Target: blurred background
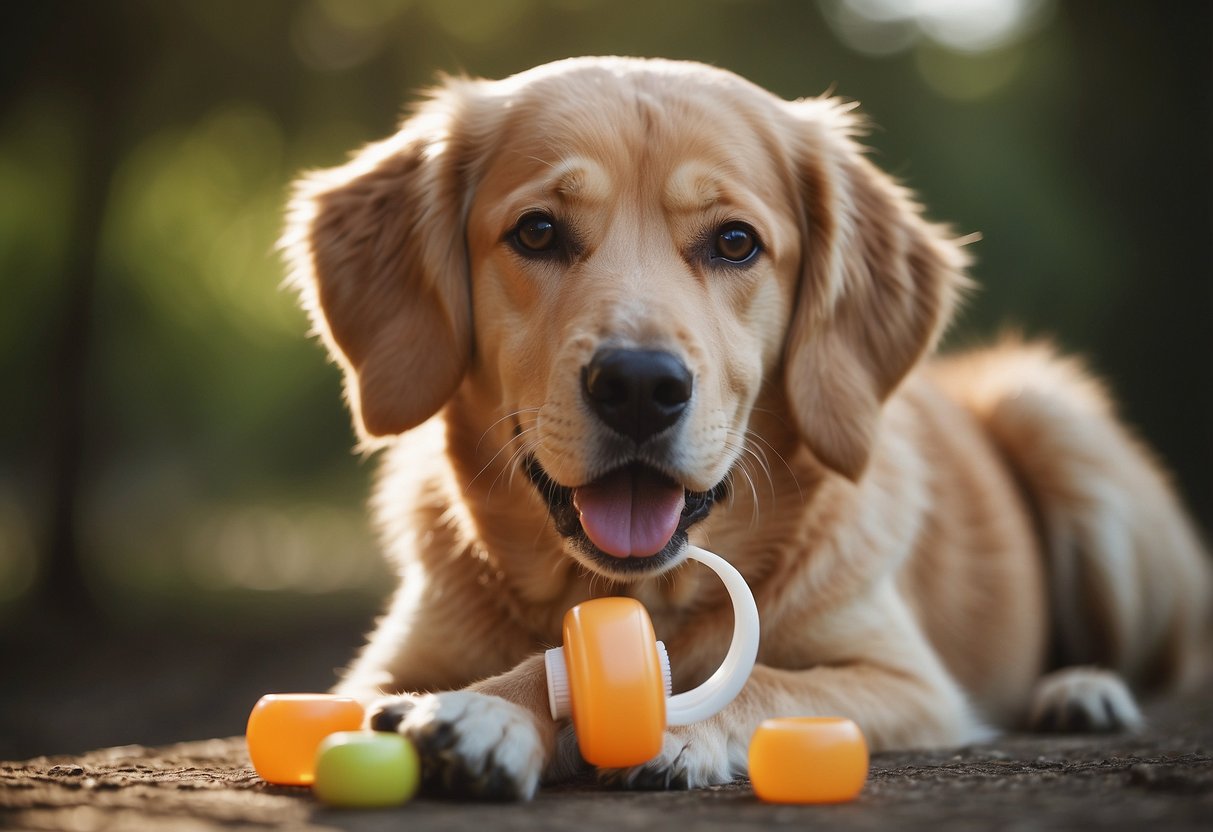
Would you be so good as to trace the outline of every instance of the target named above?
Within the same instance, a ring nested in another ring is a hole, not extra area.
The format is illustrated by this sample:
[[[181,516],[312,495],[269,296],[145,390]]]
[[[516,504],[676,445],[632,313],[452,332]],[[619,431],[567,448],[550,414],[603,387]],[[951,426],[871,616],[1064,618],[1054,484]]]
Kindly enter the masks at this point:
[[[949,337],[952,345],[979,342],[1008,324],[1080,353],[1119,392],[1127,418],[1158,448],[1206,531],[1213,520],[1213,178],[1211,6],[1205,3],[1020,0],[217,0],[52,2],[7,5],[0,28],[0,658],[0,759],[239,733],[255,697],[270,690],[325,689],[354,650],[393,585],[376,552],[363,507],[375,463],[355,456],[338,378],[287,292],[273,247],[289,182],[301,169],[340,164],[351,149],[392,132],[404,105],[440,71],[499,77],[554,59],[581,54],[629,54],[701,60],[728,68],[788,98],[829,92],[859,101],[874,123],[875,160],[921,193],[932,217],[981,235],[974,272],[982,287]]]

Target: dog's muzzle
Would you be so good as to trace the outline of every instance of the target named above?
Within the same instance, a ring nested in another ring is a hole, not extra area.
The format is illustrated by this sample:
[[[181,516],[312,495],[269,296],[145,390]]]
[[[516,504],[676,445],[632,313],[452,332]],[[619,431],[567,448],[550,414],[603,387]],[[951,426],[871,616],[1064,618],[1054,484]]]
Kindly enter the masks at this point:
[[[581,371],[582,394],[588,408],[599,421],[602,449],[619,464],[591,481],[571,488],[556,484],[533,457],[525,463],[528,474],[546,500],[557,530],[575,543],[580,553],[612,573],[657,570],[682,552],[687,542],[687,528],[707,516],[723,485],[706,492],[691,492],[659,469],[677,438],[676,427],[690,408],[694,390],[694,376],[680,357],[665,351],[611,347],[598,350]]]

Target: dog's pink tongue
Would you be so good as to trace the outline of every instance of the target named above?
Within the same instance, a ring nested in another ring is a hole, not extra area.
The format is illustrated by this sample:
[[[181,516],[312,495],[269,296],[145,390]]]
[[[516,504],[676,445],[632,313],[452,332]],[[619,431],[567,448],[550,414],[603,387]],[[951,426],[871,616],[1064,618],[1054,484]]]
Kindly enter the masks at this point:
[[[574,490],[573,503],[579,514],[583,528],[589,538],[600,550],[616,557],[650,556],[662,551],[675,532],[684,506],[684,491],[682,487],[653,471],[640,468],[625,468]]]

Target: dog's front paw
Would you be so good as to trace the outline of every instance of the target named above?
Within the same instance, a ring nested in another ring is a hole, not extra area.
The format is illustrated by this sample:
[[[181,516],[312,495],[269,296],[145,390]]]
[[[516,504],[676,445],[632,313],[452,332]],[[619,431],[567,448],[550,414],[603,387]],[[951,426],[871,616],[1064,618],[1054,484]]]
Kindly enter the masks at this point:
[[[1032,729],[1043,732],[1100,732],[1133,731],[1142,728],[1143,719],[1131,692],[1121,677],[1114,672],[1092,667],[1069,667],[1052,673],[1044,677],[1037,683],[1029,716],[1029,724]]]
[[[456,691],[436,694],[399,696],[381,700],[371,707],[368,723],[372,729],[398,732],[413,741],[421,758],[423,791],[432,795],[493,800],[527,800],[534,796],[545,762],[542,740],[530,714],[520,707],[498,697],[466,691]]]
[[[408,714],[423,697],[419,695],[402,694],[394,696],[383,697],[375,701],[367,708],[366,726],[371,730],[387,732],[396,732],[400,724]]]
[[[668,729],[664,735],[662,751],[655,758],[643,764],[628,768],[599,770],[598,779],[603,785],[620,789],[663,790],[697,788],[729,782],[745,773],[744,752],[739,763],[730,752],[729,741],[721,732],[703,724],[692,726],[679,726]]]

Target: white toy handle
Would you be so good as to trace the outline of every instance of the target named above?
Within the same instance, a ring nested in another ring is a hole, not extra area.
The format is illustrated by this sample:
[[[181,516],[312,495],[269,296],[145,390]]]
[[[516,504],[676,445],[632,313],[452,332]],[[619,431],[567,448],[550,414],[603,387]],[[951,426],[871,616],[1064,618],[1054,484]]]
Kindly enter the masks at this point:
[[[666,704],[667,725],[684,725],[703,720],[715,715],[734,699],[748,680],[756,659],[759,641],[760,625],[756,604],[744,578],[732,565],[717,555],[692,545],[687,547],[687,555],[712,569],[724,583],[732,602],[734,618],[733,638],[726,656],[717,670],[699,686],[691,690],[669,697]]]

